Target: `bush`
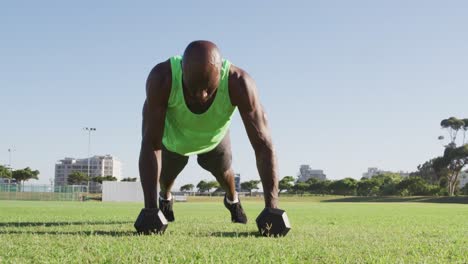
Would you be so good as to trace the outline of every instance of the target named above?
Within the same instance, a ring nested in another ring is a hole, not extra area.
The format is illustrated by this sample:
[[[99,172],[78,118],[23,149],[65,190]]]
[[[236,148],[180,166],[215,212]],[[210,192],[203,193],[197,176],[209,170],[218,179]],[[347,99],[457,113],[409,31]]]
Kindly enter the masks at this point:
[[[437,189],[435,189],[433,185],[428,185],[422,178],[418,177],[410,177],[403,180],[397,185],[397,189],[400,194],[404,193],[408,193],[410,195],[433,195],[437,193]]]

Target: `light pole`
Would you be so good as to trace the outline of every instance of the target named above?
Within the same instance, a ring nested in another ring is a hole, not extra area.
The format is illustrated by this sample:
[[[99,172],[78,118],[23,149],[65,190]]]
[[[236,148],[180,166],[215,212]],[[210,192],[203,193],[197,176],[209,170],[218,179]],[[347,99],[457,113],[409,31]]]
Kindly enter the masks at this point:
[[[9,163],[8,165],[11,170],[12,168],[12,152],[16,151],[16,149],[10,148],[8,149],[9,155]]]
[[[88,165],[87,171],[88,181],[87,180],[88,195],[90,192],[90,159],[91,141],[91,133],[94,131],[96,131],[96,128],[89,127],[85,127],[84,130],[88,131]]]
[[[10,148],[8,149],[9,155],[9,161],[8,166],[10,170],[11,173],[13,173],[12,162],[12,152],[15,152],[16,150],[17,149]],[[8,184],[10,184],[11,183],[11,179],[9,178],[8,180]]]

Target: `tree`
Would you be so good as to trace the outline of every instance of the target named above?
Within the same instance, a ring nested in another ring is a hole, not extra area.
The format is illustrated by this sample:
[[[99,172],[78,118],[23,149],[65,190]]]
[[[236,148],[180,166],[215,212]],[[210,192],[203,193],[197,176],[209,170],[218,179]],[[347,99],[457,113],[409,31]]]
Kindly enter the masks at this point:
[[[128,178],[124,178],[120,181],[125,182],[136,182],[137,178],[135,177],[136,178],[126,177]]]
[[[195,186],[192,184],[186,184],[180,187],[180,191],[184,192],[185,191],[189,191],[189,192],[193,190]]]
[[[430,195],[432,190],[431,186],[428,185],[422,178],[418,177],[410,177],[402,180],[397,186],[398,191],[403,195],[403,194],[411,196],[412,195]]]
[[[102,184],[103,181],[117,181],[117,178],[111,175],[107,175],[109,176],[97,176],[92,178],[93,183],[94,182],[98,182],[96,183]]]
[[[203,180],[201,180],[196,186],[199,192],[209,192],[212,188],[216,188],[219,187],[219,183],[216,181],[211,181],[207,182]]]
[[[468,144],[458,147],[452,144],[446,147],[443,156],[439,157],[434,160],[434,169],[438,175],[446,177],[447,181],[447,187],[449,196],[453,196],[455,194],[457,186],[458,178],[464,166],[468,164]]]
[[[79,185],[83,184],[89,180],[88,176],[85,173],[77,171],[71,172],[68,176],[67,180],[68,184],[73,185]]]
[[[294,182],[295,180],[293,176],[287,176],[283,177],[279,182],[279,190],[281,194],[281,191],[290,191],[294,185]]]
[[[305,183],[309,183],[310,182],[308,189],[308,191],[315,194],[319,194],[323,195],[328,194],[330,193],[330,189],[331,181],[327,180],[320,181],[315,179],[315,181],[313,181],[310,179]]]
[[[209,190],[209,188],[207,182],[203,180],[201,180],[196,186],[198,190],[198,192],[205,192]]]
[[[415,172],[410,173],[410,177],[420,177],[427,181],[428,183],[432,184],[436,184],[439,182],[439,178],[434,169],[433,165],[435,158],[417,166],[417,171]]]
[[[292,188],[296,194],[300,194],[303,195],[309,188],[309,184],[305,182],[297,182]]]
[[[256,189],[260,189],[258,188],[258,184],[261,182],[258,180],[252,180],[248,181],[241,183],[241,189],[244,190],[248,190],[252,195],[252,190]]]
[[[12,177],[12,173],[10,169],[8,167],[0,165],[0,178],[2,178],[11,179]]]
[[[357,183],[357,187],[356,191],[357,195],[362,196],[376,196],[380,194],[380,181],[372,178],[368,179],[364,178]]]
[[[26,167],[26,168],[18,170],[14,170],[12,173],[12,178],[13,178],[18,182],[21,184],[22,183],[31,179],[38,179],[38,176],[40,172],[37,170],[32,170],[28,167]]]
[[[347,178],[335,181],[330,184],[330,188],[334,194],[343,195],[355,195],[356,193],[357,186],[357,182],[355,179],[351,178]]]
[[[452,146],[456,147],[456,141],[459,130],[463,131],[463,139],[461,145],[465,145],[466,133],[468,130],[468,118],[460,119],[459,119],[455,117],[450,117],[447,119],[443,119],[440,124],[442,128],[447,129],[450,138],[450,142],[448,146],[446,147]],[[439,137],[439,139],[443,139],[443,137]]]
[[[398,195],[397,185],[402,179],[401,175],[397,173],[383,173],[378,175],[377,175],[372,178],[375,182],[376,181],[379,186],[378,196],[379,195],[383,196],[388,195]]]

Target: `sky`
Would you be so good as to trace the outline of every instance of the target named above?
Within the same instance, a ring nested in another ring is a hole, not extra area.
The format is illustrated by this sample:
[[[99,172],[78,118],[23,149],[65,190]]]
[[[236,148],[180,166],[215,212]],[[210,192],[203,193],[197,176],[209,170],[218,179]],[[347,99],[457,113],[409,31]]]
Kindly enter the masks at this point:
[[[96,127],[97,131],[92,135],[91,152],[98,155],[111,154],[123,161],[123,177],[138,177],[138,157],[141,138],[141,110],[145,97],[145,80],[152,67],[171,56],[181,54],[189,42],[200,39],[213,41],[220,47],[223,56],[245,70],[255,79],[262,103],[267,113],[278,158],[280,176],[297,175],[300,164],[308,164],[315,169],[322,169],[330,180],[350,177],[359,179],[369,166],[396,171],[414,171],[418,164],[443,153],[443,148],[437,137],[444,134],[439,121],[450,116],[468,118],[468,1],[186,1],[1,1],[0,9],[0,164],[8,164],[8,149],[12,147],[12,167],[17,168],[31,167],[40,171],[38,183],[48,183],[54,176],[54,163],[65,157],[86,158],[88,137],[82,127]],[[231,126],[234,170],[241,174],[242,180],[258,179],[254,153],[237,112]],[[198,166],[193,156],[176,182],[176,186],[215,178]]]

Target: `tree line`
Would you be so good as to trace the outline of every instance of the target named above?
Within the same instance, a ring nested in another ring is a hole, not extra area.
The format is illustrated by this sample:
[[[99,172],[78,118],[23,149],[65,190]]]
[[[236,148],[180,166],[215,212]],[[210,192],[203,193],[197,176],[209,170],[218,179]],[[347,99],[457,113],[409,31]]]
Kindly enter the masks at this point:
[[[305,194],[329,195],[370,196],[412,196],[416,195],[427,196],[443,196],[450,195],[445,182],[441,181],[437,184],[432,184],[423,178],[414,174],[407,177],[403,177],[399,174],[395,173],[382,173],[369,178],[363,178],[359,180],[348,178],[337,180],[320,180],[311,178],[304,182],[298,182],[291,176],[287,176],[279,181],[279,185],[280,193]],[[468,184],[464,187],[456,190],[455,194],[468,194]]]
[[[468,184],[459,188],[460,176],[468,162],[468,147],[466,135],[468,128],[468,118],[461,119],[454,117],[450,117],[441,121],[440,125],[449,135],[448,141],[444,148],[443,155],[431,159],[417,166],[417,171],[410,173],[409,177],[403,177],[399,174],[393,173],[383,173],[368,179],[364,178],[358,180],[351,178],[347,178],[333,181],[329,180],[320,180],[312,178],[304,182],[299,182],[292,176],[285,176],[279,182],[280,193],[306,194],[305,193],[325,195],[328,194],[343,195],[376,196],[399,195],[405,196],[418,195],[428,195],[451,196],[459,194],[468,194]],[[220,191],[219,186],[216,181],[200,181],[196,186],[199,192],[208,192],[213,189]],[[240,184],[242,189],[250,192],[258,188],[259,181],[249,181]],[[192,184],[188,184],[181,187],[181,191],[192,191],[196,187]],[[439,136],[438,140],[444,140],[445,136]]]

